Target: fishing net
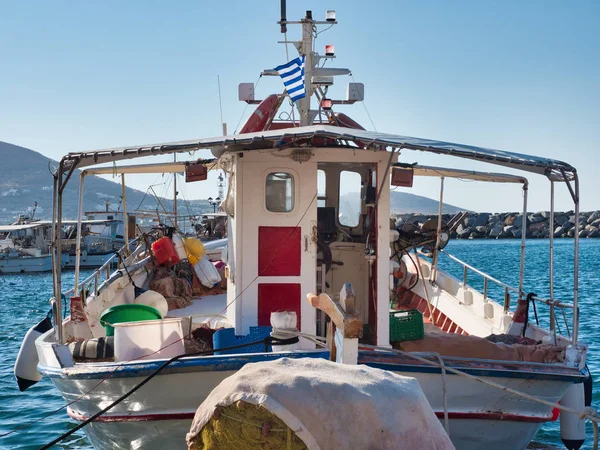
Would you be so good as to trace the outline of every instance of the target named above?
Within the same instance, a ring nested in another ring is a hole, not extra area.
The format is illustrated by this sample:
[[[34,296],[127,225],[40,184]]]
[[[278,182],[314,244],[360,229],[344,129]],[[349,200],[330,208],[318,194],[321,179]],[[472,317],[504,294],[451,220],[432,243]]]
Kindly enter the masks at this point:
[[[301,450],[308,449],[304,443],[282,420],[262,406],[251,404],[243,401],[239,401],[231,405],[217,408],[212,417],[204,426],[201,432],[189,444],[189,449],[196,450],[207,450],[228,449],[251,450],[276,449]]]
[[[190,431],[186,437],[189,448],[198,450],[237,449],[301,449],[318,450],[354,448],[358,449],[437,450],[455,449],[423,394],[417,379],[397,375],[391,372],[360,365],[342,365],[318,358],[282,358],[276,360],[245,364],[241,369],[221,382],[209,395],[197,410]]]

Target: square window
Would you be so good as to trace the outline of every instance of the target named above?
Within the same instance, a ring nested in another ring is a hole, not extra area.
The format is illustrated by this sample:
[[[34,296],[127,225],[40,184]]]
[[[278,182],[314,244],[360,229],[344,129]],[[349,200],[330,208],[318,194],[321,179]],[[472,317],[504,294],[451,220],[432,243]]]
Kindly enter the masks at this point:
[[[291,212],[294,207],[294,179],[291,174],[283,172],[274,172],[268,174],[266,180],[266,209],[271,212],[275,212],[279,213],[284,212]]]

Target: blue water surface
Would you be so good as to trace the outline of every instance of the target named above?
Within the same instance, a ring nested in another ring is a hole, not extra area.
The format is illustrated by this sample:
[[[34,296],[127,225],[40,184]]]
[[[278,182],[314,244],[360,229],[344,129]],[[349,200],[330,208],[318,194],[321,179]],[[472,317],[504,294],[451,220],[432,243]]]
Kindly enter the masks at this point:
[[[19,392],[13,374],[13,364],[23,337],[29,327],[42,319],[50,309],[48,301],[52,292],[52,274],[0,275],[0,304],[3,310],[0,316],[0,405],[0,435],[37,420],[64,405],[64,401],[46,378],[23,393]],[[583,239],[580,245],[580,283],[579,300],[581,312],[580,340],[590,343],[588,363],[597,387],[593,399],[595,408],[600,407],[600,353],[594,344],[600,333],[596,325],[596,311],[600,312],[597,302],[600,294],[600,274],[597,269],[600,256],[600,240]],[[446,251],[510,285],[518,286],[520,240],[488,240],[466,241],[450,241]],[[6,437],[0,437],[0,449],[36,449],[70,429],[77,424],[63,410]],[[549,260],[548,240],[527,240],[525,288],[526,292],[535,292],[541,297],[548,298],[549,280],[548,272]],[[572,302],[573,260],[573,239],[555,240],[555,297]],[[536,438],[540,442],[561,446],[558,422],[545,425]],[[83,432],[79,431],[54,448],[73,449],[91,449],[90,445]],[[462,268],[457,264],[442,256],[441,265],[456,276],[462,279]],[[503,298],[503,291],[490,284],[489,295],[501,302]],[[67,272],[62,279],[66,290],[72,286],[74,273]],[[475,275],[469,275],[469,284],[482,288],[482,279]],[[547,323],[547,309],[543,305],[539,309],[541,323]],[[584,448],[591,448],[591,430]]]

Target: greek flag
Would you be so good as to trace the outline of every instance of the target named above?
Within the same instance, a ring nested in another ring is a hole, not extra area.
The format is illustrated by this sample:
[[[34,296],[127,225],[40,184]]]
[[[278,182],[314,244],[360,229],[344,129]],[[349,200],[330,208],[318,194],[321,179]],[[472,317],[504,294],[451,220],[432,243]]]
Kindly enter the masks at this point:
[[[279,74],[286,88],[287,92],[293,102],[299,99],[304,98],[306,94],[304,79],[305,75],[304,70],[305,56],[301,56],[283,65],[276,67],[275,69]]]

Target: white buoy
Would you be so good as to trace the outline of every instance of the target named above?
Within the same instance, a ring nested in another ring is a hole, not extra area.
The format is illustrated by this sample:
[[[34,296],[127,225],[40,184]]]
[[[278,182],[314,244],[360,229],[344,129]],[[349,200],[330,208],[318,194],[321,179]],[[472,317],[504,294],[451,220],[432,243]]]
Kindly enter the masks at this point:
[[[193,266],[196,274],[201,284],[208,288],[212,288],[221,281],[221,277],[217,269],[207,257],[204,256]]]
[[[37,367],[39,361],[35,344],[35,340],[44,333],[52,328],[51,318],[47,317],[46,318],[28,330],[24,337],[15,362],[14,368],[14,372],[20,392],[24,391],[42,379],[42,375],[38,372]]]
[[[561,411],[560,416],[560,421],[561,439],[563,443],[568,450],[579,450],[585,440],[585,421],[574,414],[565,411]],[[585,406],[584,383],[577,383],[570,386],[559,403],[564,406],[581,412]]]

